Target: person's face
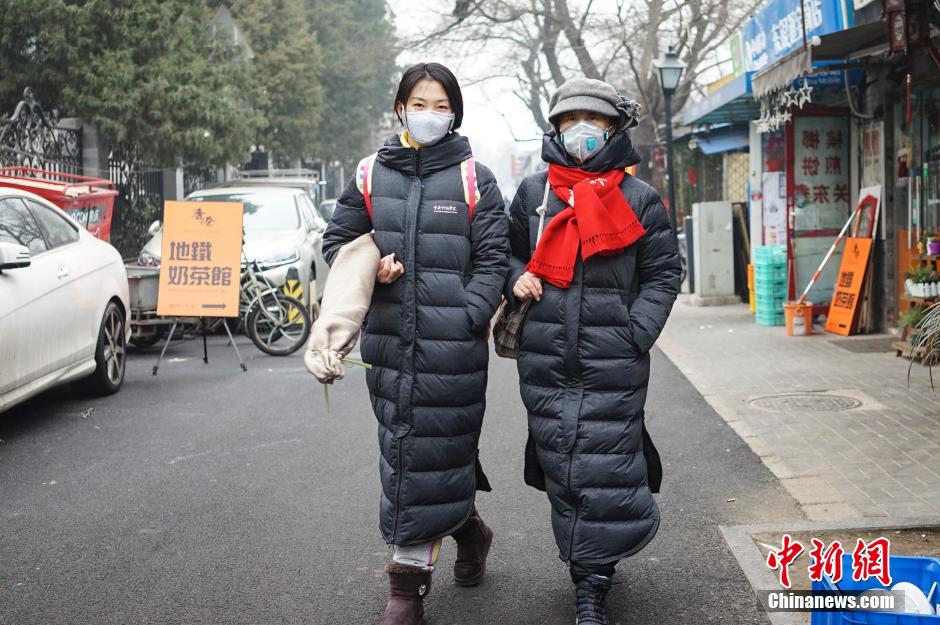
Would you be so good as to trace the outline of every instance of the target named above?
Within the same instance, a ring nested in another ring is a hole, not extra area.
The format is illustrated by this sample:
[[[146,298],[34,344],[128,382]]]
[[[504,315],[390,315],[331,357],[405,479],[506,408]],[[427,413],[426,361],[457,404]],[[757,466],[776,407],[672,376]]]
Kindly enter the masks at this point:
[[[449,99],[441,83],[427,77],[416,84],[412,90],[403,109],[408,112],[433,111],[446,114],[453,113]],[[399,103],[399,113],[403,115],[403,111]]]
[[[558,123],[559,132],[564,132],[572,126],[581,121],[586,121],[591,123],[604,130],[612,127],[613,123],[609,117],[595,112],[579,110],[562,114]]]

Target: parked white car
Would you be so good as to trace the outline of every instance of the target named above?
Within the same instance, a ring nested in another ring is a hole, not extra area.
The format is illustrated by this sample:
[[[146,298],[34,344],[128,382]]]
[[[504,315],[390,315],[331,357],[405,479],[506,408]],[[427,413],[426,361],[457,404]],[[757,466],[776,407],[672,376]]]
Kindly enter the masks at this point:
[[[311,318],[315,320],[329,268],[322,254],[322,238],[326,225],[307,193],[299,189],[258,184],[242,186],[224,186],[196,191],[185,199],[192,201],[230,201],[244,203],[244,219],[245,241],[243,249],[246,259],[257,262],[263,276],[278,288],[285,284],[288,272],[292,269],[296,271],[303,289],[303,301],[311,312]],[[159,266],[162,244],[162,229],[158,223],[150,228],[153,236],[145,245],[138,258],[138,264],[144,266]]]
[[[96,238],[51,203],[31,193],[0,186],[0,412],[55,385],[76,381],[84,390],[104,395],[117,392],[123,384],[126,360],[125,347],[131,331],[126,320],[129,308],[128,285],[124,264],[118,251],[109,244]]]

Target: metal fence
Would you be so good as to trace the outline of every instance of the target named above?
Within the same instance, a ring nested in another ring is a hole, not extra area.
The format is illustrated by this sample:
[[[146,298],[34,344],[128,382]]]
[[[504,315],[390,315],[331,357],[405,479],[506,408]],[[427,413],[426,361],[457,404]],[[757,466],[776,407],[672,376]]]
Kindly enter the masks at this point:
[[[18,103],[13,113],[7,118],[0,118],[0,164],[7,166],[20,166],[61,173],[82,174],[82,134],[80,128],[63,128],[54,114],[48,114],[35,99],[31,90],[28,86],[24,91],[23,100]]]
[[[111,242],[125,257],[135,257],[149,236],[146,231],[150,223],[161,216],[164,196],[163,189],[163,169],[159,165],[143,161],[127,160],[112,152],[108,159],[109,177],[115,184],[119,195],[116,200]]]

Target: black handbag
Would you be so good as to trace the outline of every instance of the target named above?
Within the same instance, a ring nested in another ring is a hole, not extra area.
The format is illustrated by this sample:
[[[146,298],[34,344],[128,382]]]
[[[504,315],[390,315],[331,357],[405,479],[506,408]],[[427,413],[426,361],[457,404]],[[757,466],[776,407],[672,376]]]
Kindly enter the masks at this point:
[[[493,328],[494,346],[496,354],[501,357],[512,359],[517,359],[519,354],[519,348],[523,326],[532,300],[528,300],[514,307],[504,298],[499,308],[496,321]],[[539,215],[539,224],[536,243],[537,246],[543,232],[545,215],[550,184],[547,179],[541,205],[535,210]]]

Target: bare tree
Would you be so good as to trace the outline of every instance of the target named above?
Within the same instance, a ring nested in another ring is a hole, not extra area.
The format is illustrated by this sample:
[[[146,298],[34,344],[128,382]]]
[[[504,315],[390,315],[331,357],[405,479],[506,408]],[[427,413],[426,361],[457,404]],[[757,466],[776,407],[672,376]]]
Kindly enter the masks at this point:
[[[642,117],[633,134],[636,144],[650,146],[660,143],[658,123],[664,122],[663,104],[660,86],[654,74],[654,61],[670,44],[689,67],[673,100],[673,109],[679,111],[700,81],[701,73],[713,65],[732,34],[737,31],[761,0],[533,0],[456,0],[451,14],[443,15],[422,34],[416,45],[450,51],[499,49],[494,63],[487,62],[476,79],[512,76],[519,81],[514,93],[527,106],[539,128],[548,128],[545,112],[550,93],[566,79],[578,75],[606,80],[642,104]]]

